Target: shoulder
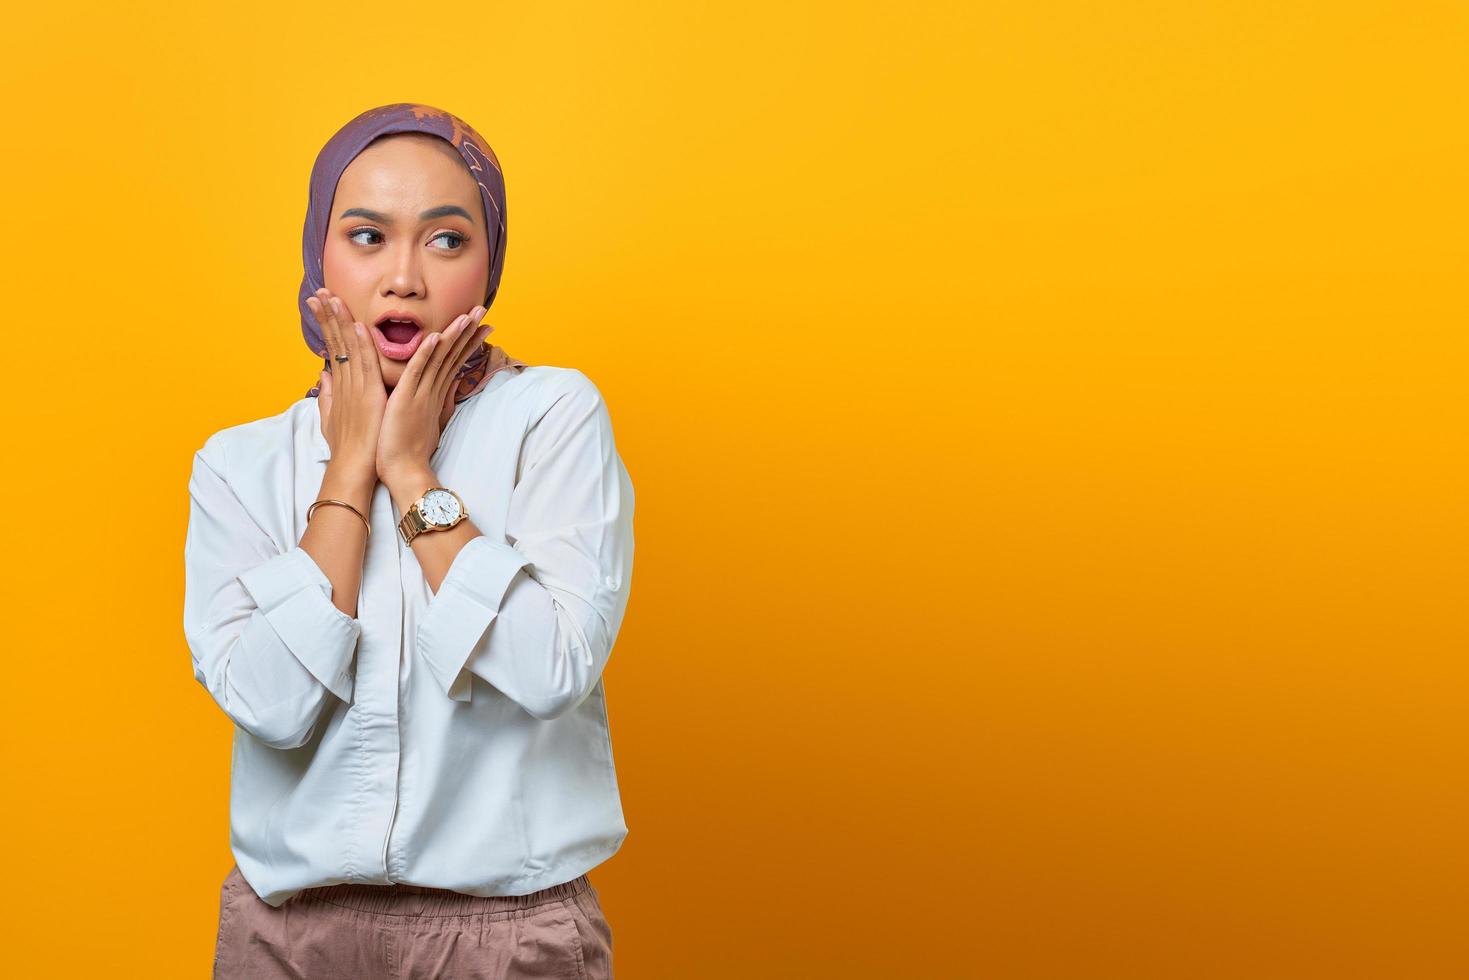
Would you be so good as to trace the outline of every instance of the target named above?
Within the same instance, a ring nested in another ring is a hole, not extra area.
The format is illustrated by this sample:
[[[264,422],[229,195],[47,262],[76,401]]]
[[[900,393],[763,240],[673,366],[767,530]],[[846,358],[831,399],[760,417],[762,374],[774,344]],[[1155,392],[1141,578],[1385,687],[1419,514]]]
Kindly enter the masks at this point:
[[[521,371],[513,381],[517,396],[542,409],[548,409],[557,402],[568,397],[585,399],[590,398],[600,399],[601,394],[594,382],[578,368],[547,365],[533,365]]]
[[[316,424],[317,413],[316,399],[303,397],[278,414],[221,428],[208,437],[195,454],[221,475],[226,475],[231,465],[248,465],[258,468],[276,454],[290,454],[303,433],[309,433],[308,425]]]
[[[590,412],[605,412],[605,403],[598,387],[584,372],[577,368],[547,365],[531,365],[504,385],[506,395],[517,402],[522,409],[528,430],[544,426],[554,426],[573,417],[583,417]]]

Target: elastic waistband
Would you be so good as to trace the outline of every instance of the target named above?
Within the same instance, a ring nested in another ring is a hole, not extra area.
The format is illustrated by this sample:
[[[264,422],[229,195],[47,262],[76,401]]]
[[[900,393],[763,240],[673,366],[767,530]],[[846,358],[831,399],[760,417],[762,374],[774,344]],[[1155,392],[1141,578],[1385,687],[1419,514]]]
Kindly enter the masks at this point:
[[[356,883],[344,883],[304,889],[294,895],[292,901],[325,903],[368,912],[419,917],[512,913],[573,898],[592,887],[586,873],[577,878],[524,895],[506,896],[477,896],[450,890],[401,883],[390,885],[371,885]]]

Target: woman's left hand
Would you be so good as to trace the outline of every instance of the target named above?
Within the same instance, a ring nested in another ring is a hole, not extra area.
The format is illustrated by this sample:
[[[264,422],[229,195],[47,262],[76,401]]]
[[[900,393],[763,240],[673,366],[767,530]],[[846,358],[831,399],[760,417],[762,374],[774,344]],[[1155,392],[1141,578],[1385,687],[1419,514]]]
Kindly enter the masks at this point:
[[[437,447],[442,430],[452,412],[453,383],[459,370],[493,328],[479,323],[487,309],[477,305],[470,313],[457,318],[441,333],[431,334],[420,344],[388,398],[381,425],[376,460],[378,479],[385,485],[400,476],[421,473],[430,469],[429,459]]]

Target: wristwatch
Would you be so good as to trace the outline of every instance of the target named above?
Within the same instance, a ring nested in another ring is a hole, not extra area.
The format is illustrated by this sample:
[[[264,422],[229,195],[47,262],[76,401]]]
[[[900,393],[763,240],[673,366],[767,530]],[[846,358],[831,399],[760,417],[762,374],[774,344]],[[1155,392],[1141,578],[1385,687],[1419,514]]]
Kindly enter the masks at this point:
[[[467,513],[462,500],[455,491],[442,487],[435,487],[428,490],[410,506],[399,523],[398,528],[405,542],[410,544],[417,535],[426,531],[448,530],[466,518]]]

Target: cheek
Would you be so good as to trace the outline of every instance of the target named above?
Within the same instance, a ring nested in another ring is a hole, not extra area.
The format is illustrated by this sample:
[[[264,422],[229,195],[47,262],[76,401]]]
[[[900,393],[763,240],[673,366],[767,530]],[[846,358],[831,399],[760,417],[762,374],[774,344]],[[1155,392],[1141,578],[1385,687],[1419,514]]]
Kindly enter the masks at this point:
[[[437,284],[438,291],[452,310],[450,318],[464,312],[483,301],[487,274],[474,263],[467,261],[453,263],[453,268],[444,270]]]
[[[354,315],[358,315],[359,299],[369,295],[372,276],[370,267],[334,239],[328,239],[323,254],[323,281],[326,288],[346,302]]]

